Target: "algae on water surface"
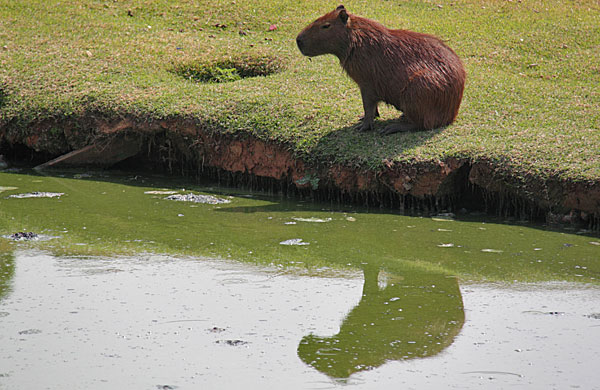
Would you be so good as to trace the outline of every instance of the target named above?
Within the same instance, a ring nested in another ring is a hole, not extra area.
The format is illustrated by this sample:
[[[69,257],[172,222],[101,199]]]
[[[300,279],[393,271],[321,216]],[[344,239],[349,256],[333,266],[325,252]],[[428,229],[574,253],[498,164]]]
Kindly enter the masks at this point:
[[[598,239],[583,232],[551,231],[535,225],[521,224],[503,224],[483,217],[465,216],[460,220],[452,217],[432,218],[428,216],[412,217],[381,211],[369,211],[351,206],[322,204],[249,193],[157,177],[95,173],[84,179],[75,179],[75,172],[45,177],[31,174],[0,173],[0,182],[5,188],[16,187],[1,194],[0,201],[2,220],[0,235],[29,231],[60,237],[37,244],[56,253],[74,253],[94,255],[147,252],[227,258],[266,264],[292,265],[310,268],[322,266],[361,269],[365,263],[392,272],[398,268],[412,267],[456,276],[463,280],[520,281],[568,281],[598,283],[600,269]],[[166,195],[145,192],[158,190],[176,191],[180,194],[201,193],[230,201],[230,203],[206,204],[168,200]],[[9,196],[34,191],[65,193],[59,198],[40,198],[20,199]],[[300,239],[309,245],[280,245],[286,240]]]

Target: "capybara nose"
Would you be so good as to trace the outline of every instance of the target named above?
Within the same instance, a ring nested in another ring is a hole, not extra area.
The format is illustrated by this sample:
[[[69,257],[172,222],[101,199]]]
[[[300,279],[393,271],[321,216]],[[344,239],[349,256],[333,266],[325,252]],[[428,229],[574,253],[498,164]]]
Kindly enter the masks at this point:
[[[302,37],[299,35],[296,39],[297,45],[300,51],[302,51],[304,43]]]

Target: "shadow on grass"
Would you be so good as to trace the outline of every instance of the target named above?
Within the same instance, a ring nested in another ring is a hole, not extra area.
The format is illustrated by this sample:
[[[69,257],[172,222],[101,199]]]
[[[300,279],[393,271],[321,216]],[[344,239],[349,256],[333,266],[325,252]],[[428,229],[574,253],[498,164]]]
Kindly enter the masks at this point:
[[[2,86],[4,85],[0,83],[0,108],[1,108],[8,102],[8,98],[9,96],[5,86]]]
[[[375,120],[374,129],[367,132],[362,132],[355,128],[355,125],[340,128],[325,135],[319,140],[313,151],[318,155],[326,155],[331,156],[331,162],[340,163],[353,167],[359,166],[372,169],[381,167],[384,161],[394,160],[419,147],[442,132],[443,128],[432,130],[408,132],[400,132],[388,135],[379,134],[386,126],[398,122],[397,118],[388,120]]]

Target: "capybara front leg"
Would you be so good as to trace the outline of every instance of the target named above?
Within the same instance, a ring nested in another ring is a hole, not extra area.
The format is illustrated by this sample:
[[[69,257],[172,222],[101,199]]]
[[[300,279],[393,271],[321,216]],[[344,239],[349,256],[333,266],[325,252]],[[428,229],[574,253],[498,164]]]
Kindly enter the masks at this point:
[[[361,123],[357,125],[358,130],[362,132],[372,130],[373,126],[374,118],[379,115],[378,110],[377,104],[377,100],[372,98],[367,94],[363,92],[362,97],[364,112],[364,116]]]
[[[376,106],[375,113],[375,118],[379,118],[380,116],[380,114],[377,107]],[[359,120],[362,121],[364,118],[364,116],[361,116]]]

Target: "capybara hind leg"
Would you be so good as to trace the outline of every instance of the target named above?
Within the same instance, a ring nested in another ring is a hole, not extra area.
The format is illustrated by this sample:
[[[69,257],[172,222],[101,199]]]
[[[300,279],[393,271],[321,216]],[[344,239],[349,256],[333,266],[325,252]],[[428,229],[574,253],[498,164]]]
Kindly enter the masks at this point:
[[[364,119],[363,120],[356,124],[357,125],[352,126],[352,128],[359,131],[360,132],[365,132],[369,131],[373,129],[373,121],[372,121],[369,123],[365,122]]]
[[[396,123],[390,124],[379,130],[380,134],[385,135],[387,135],[399,132],[407,132],[420,130],[419,126],[416,125],[412,123],[402,122],[398,123]]]
[[[418,125],[408,119],[405,115],[401,115],[400,119],[390,124],[379,130],[379,133],[383,135],[387,135],[399,132],[405,132],[421,130],[422,128]]]

